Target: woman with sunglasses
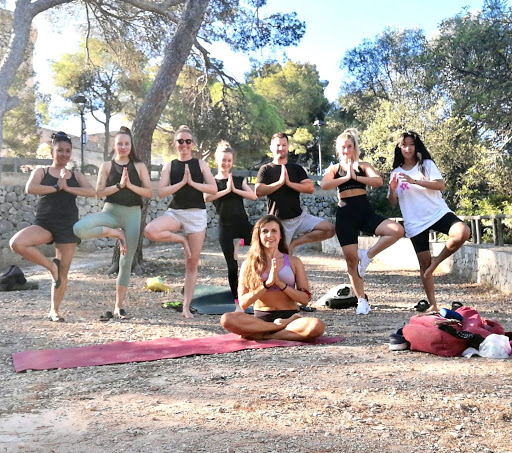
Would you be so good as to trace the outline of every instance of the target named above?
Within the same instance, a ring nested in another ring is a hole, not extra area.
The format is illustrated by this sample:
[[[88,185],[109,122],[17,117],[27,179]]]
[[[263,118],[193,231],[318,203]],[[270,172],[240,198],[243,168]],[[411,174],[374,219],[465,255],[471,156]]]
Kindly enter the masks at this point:
[[[133,259],[139,242],[141,223],[141,216],[142,198],[152,198],[152,189],[149,174],[146,166],[139,158],[134,147],[130,130],[122,126],[114,138],[114,158],[110,161],[102,164],[98,175],[96,193],[97,197],[106,197],[102,212],[88,215],[75,224],[74,229],[76,235],[83,239],[113,237],[119,241],[120,249],[119,270],[116,285],[116,298],[113,312],[107,311],[99,317],[101,321],[107,321],[114,317],[125,319],[130,318],[124,309]]]
[[[213,201],[219,218],[219,240],[228,268],[228,280],[235,304],[235,311],[242,311],[239,305],[237,288],[238,284],[238,246],[242,240],[244,245],[251,245],[252,226],[249,222],[243,201],[244,199],[256,200],[256,196],[242,176],[233,176],[230,172],[233,165],[234,151],[228,141],[223,140],[218,143],[215,155],[218,171],[215,180],[218,190],[215,195],[205,194],[205,201]]]
[[[194,144],[192,132],[188,127],[181,125],[175,133],[175,145],[178,151],[178,158],[171,161],[164,166],[158,186],[158,195],[160,199],[173,195],[169,208],[164,214],[150,222],[145,229],[145,236],[149,239],[156,242],[174,242],[179,243],[183,246],[186,263],[186,272],[184,286],[183,317],[188,318],[193,318],[190,307],[197,279],[199,257],[204,242],[207,224],[207,218],[204,194],[217,194],[217,185],[209,167],[204,161],[192,157],[192,151]],[[183,235],[177,234],[182,229]]]
[[[83,174],[77,171],[70,171],[66,167],[71,158],[72,146],[71,138],[63,132],[52,134],[51,147],[51,155],[54,161],[48,168],[38,168],[32,172],[26,185],[26,192],[30,194],[39,195],[40,199],[37,206],[35,224],[25,228],[15,234],[10,241],[10,248],[27,260],[44,267],[50,272],[53,282],[51,289],[51,304],[48,319],[54,322],[63,322],[64,318],[59,313],[59,308],[64,296],[68,281],[68,273],[79,239],[73,232],[73,226],[78,219],[78,210],[76,203],[76,196],[95,196],[95,191]],[[52,260],[46,257],[37,246],[55,243],[55,249],[56,257]]]
[[[395,148],[393,167],[390,181],[388,199],[393,206],[399,203],[404,221],[406,236],[410,238],[418,258],[420,269],[420,276],[432,311],[438,311],[437,303],[435,298],[433,273],[439,264],[458,250],[470,237],[470,229],[450,209],[442,197],[441,193],[446,187],[440,172],[418,134],[412,131],[401,133],[399,141]],[[438,256],[432,257],[429,245],[429,230],[445,233],[449,236],[445,246]]]

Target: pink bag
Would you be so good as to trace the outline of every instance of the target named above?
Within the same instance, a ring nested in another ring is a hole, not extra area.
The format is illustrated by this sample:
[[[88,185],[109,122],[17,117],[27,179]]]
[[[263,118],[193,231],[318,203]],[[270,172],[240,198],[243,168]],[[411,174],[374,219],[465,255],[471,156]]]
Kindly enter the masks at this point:
[[[405,338],[411,345],[411,350],[426,352],[446,357],[451,357],[460,356],[467,347],[467,340],[457,338],[439,329],[437,322],[446,320],[436,313],[436,315],[416,316],[411,317],[410,323],[403,328],[403,334]],[[497,322],[481,318],[477,311],[469,307],[462,307],[457,310],[463,317],[462,325],[456,323],[450,324],[458,331],[464,330],[480,335],[485,338],[492,333],[503,335],[504,331],[503,327]]]

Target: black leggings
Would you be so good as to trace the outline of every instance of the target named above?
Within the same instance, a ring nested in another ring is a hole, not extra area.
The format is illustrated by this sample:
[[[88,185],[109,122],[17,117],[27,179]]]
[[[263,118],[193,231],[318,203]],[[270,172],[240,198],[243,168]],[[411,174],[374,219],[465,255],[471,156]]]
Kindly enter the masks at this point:
[[[227,264],[228,270],[228,280],[234,299],[238,299],[238,294],[237,290],[238,284],[238,263],[234,258],[234,239],[244,239],[244,245],[250,245],[253,226],[246,222],[242,222],[238,225],[228,224],[219,224],[219,242]]]

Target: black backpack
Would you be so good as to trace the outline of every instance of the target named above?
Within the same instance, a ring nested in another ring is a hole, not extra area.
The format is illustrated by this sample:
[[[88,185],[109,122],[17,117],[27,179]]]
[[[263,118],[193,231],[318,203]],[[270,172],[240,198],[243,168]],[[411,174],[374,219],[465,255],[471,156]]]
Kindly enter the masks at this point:
[[[11,265],[0,277],[0,285],[2,291],[12,291],[15,285],[24,285],[27,281],[22,270],[16,265]]]

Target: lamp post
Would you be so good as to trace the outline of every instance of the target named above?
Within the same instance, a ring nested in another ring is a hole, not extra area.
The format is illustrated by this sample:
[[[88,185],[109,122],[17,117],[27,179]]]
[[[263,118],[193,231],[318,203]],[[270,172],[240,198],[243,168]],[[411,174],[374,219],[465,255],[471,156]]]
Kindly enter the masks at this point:
[[[322,173],[322,163],[321,142],[321,127],[326,123],[323,121],[318,119],[317,118],[313,124],[317,129],[318,134],[317,137],[318,146],[319,158],[319,174],[321,177]]]
[[[85,108],[87,104],[87,100],[85,96],[81,95],[78,95],[73,98],[73,103],[75,103],[80,114],[81,122],[81,133],[80,137],[81,153],[81,164],[80,168],[82,173],[84,172],[84,148],[86,133],[86,126],[84,118],[84,114]]]

